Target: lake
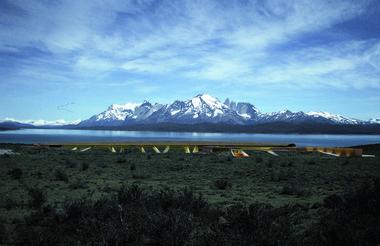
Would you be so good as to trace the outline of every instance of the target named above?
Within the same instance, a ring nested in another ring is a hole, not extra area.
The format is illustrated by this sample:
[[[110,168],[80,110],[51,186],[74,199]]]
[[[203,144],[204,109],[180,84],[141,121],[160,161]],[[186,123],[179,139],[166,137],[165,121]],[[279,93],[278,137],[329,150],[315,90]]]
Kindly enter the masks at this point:
[[[380,143],[380,135],[345,135],[323,134],[273,134],[217,133],[178,132],[131,131],[76,130],[59,129],[20,129],[22,130],[0,131],[0,143],[48,144],[57,143],[70,143],[93,142],[125,142],[148,141],[212,141],[251,142],[284,143],[294,143],[298,146],[330,146],[343,147],[368,144]]]

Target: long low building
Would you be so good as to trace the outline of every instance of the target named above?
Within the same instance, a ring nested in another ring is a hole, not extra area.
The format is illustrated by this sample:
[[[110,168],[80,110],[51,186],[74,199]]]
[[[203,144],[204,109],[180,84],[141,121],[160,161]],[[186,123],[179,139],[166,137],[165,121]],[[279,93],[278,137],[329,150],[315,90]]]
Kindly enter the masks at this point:
[[[205,153],[225,151],[229,151],[234,157],[239,158],[250,157],[245,151],[261,151],[275,156],[279,156],[278,152],[317,152],[328,155],[339,157],[375,157],[372,155],[364,155],[362,149],[356,148],[328,147],[298,147],[293,143],[285,144],[264,143],[250,142],[208,142],[196,141],[192,142],[176,141],[139,141],[137,142],[113,143],[112,142],[94,143],[77,143],[61,144],[39,145],[33,145],[37,147],[48,147],[52,148],[57,147],[62,147],[69,148],[73,151],[79,151],[84,152],[89,151],[93,148],[106,148],[113,152],[121,152],[125,149],[131,148],[138,149],[140,152],[145,153],[152,150],[155,153],[165,153],[169,152],[171,148],[182,149],[186,153]]]

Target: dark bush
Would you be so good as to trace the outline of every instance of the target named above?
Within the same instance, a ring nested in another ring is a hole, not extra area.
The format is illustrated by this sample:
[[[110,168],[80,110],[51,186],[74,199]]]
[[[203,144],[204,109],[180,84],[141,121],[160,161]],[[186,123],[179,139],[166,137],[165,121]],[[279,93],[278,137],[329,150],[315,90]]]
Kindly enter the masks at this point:
[[[300,185],[293,183],[288,183],[283,186],[282,189],[280,193],[286,195],[302,196],[306,194],[305,190]]]
[[[263,158],[260,156],[256,156],[255,160],[257,164],[258,163],[262,163],[263,162]]]
[[[80,170],[83,171],[87,170],[89,168],[90,164],[89,163],[84,161],[85,162],[82,162]]]
[[[125,157],[118,157],[116,161],[116,163],[126,163],[127,161]]]
[[[71,189],[84,189],[88,188],[87,182],[85,180],[78,178],[76,179],[75,180],[75,181],[70,184],[69,187]]]
[[[5,225],[6,225],[6,220],[4,218],[0,217],[0,245],[6,245],[6,243],[8,239],[8,234],[9,234]]]
[[[342,206],[343,202],[343,201],[342,197],[336,194],[334,194],[325,198],[323,202],[323,206],[327,208],[334,209],[338,208],[338,207]]]
[[[196,228],[206,226],[213,220],[217,221],[218,216],[199,216],[203,214],[208,214],[209,208],[201,196],[196,196],[189,190],[178,192],[167,190],[149,194],[142,191],[139,187],[135,186],[123,186],[115,197],[101,199],[95,202],[81,200],[70,202],[64,205],[62,210],[48,208],[36,212],[25,218],[25,222],[16,228],[16,243],[22,245],[33,243],[35,245],[99,245],[99,242],[104,242],[108,245],[140,245],[149,243],[156,245],[182,245],[198,241]]]
[[[37,188],[30,188],[29,190],[28,188],[29,199],[28,203],[31,208],[37,209],[41,209],[44,204],[46,201],[46,194],[41,189]]]
[[[380,178],[363,185],[352,194],[345,195],[344,197],[335,196],[331,196],[324,201],[324,206],[330,208],[321,217],[320,221],[314,224],[303,237],[307,238],[305,244],[322,245],[336,245],[340,246],[349,245],[379,245],[380,243],[380,184]]]
[[[130,166],[130,170],[132,171],[136,170],[136,166],[133,162]]]
[[[151,176],[150,174],[146,174],[141,172],[136,172],[138,173],[133,173],[132,176],[132,178],[137,179],[146,179],[151,177]]]
[[[0,155],[0,159],[10,159],[11,156],[9,154],[5,153],[6,154]]]
[[[145,196],[146,196],[144,192],[140,187],[136,185],[128,186],[123,185],[120,189],[117,194],[118,202],[122,204],[126,204],[131,203],[138,201],[142,201],[140,200]]]
[[[18,205],[18,203],[14,200],[8,197],[9,198],[5,198],[4,203],[3,205],[5,209],[10,210],[16,208]]]
[[[284,169],[279,169],[281,170],[271,170],[270,176],[270,180],[274,182],[285,181],[292,179],[294,177],[294,173],[292,171]]]
[[[22,177],[23,173],[22,169],[18,168],[14,168],[12,169],[8,172],[8,176],[9,175],[14,179],[20,179]]]
[[[67,183],[69,179],[68,176],[65,171],[61,168],[57,168],[54,173],[54,175],[56,179],[56,180],[61,181],[63,181]]]
[[[65,166],[68,168],[76,168],[77,167],[77,163],[74,161],[66,159],[65,162]]]
[[[271,168],[273,167],[273,162],[274,162],[271,158],[270,161],[269,159],[267,163],[266,161],[266,167]]]
[[[111,196],[94,201],[88,201],[78,200],[66,203],[62,209],[47,207],[34,212],[20,221],[16,227],[12,242],[19,245],[174,245],[293,245],[379,245],[380,241],[380,180],[364,186],[353,195],[342,197],[342,202],[314,211],[320,213],[321,221],[308,221],[308,206],[290,205],[276,208],[266,204],[255,203],[248,207],[242,206],[229,206],[223,209],[215,206],[211,206],[200,196],[195,195],[191,190],[186,189],[181,192],[170,190],[163,190],[147,192],[136,185],[122,187],[115,196]]]
[[[107,163],[105,162],[98,162],[96,165],[97,167],[102,168],[106,168],[107,167]]]
[[[215,180],[214,185],[217,189],[225,190],[226,189],[229,187],[231,187],[231,185],[227,179],[221,178],[223,179],[219,179]]]

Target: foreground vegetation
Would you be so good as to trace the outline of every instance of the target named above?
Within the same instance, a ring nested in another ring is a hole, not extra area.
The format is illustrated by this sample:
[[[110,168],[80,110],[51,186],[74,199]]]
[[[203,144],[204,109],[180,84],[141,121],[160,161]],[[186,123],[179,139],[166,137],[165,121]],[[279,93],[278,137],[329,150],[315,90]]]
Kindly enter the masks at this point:
[[[199,154],[184,154],[178,150],[164,154],[141,154],[132,149],[122,153],[112,153],[104,149],[96,149],[84,153],[61,149],[46,149],[20,145],[1,145],[0,148],[11,148],[20,155],[0,156],[0,242],[4,244],[33,245],[123,245],[127,244],[176,245],[375,245],[380,243],[380,163],[378,157],[373,159],[324,157],[318,154],[299,154],[283,153],[279,159],[262,153],[251,153],[253,157],[246,159],[233,159],[227,153]],[[364,147],[371,153],[380,156],[380,145]]]

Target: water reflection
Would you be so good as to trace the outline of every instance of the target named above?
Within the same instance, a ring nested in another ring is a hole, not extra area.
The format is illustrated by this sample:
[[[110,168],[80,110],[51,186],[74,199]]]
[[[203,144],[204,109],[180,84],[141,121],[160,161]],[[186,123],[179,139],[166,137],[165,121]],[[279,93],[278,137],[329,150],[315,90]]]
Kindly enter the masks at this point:
[[[380,143],[380,135],[342,135],[310,134],[305,135],[297,134],[258,134],[236,133],[212,133],[190,132],[165,132],[143,131],[121,131],[99,130],[78,130],[56,129],[21,129],[23,130],[5,131],[0,132],[0,142],[5,143],[50,143],[95,142],[117,142],[140,141],[219,141],[242,142],[259,142],[282,143],[294,143],[300,146],[350,146],[364,144]]]

